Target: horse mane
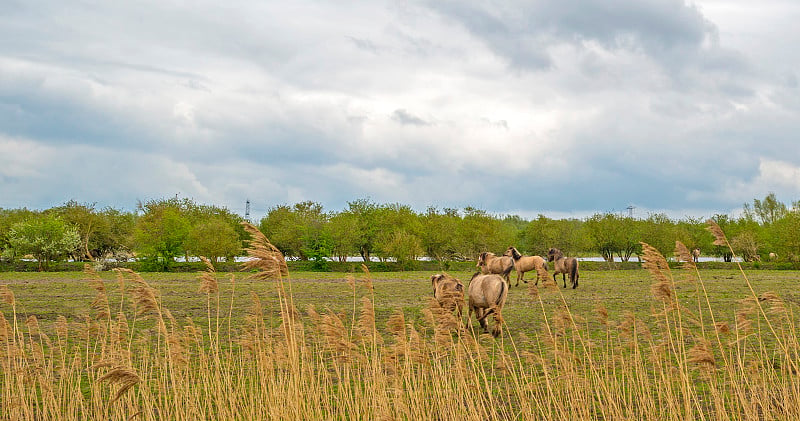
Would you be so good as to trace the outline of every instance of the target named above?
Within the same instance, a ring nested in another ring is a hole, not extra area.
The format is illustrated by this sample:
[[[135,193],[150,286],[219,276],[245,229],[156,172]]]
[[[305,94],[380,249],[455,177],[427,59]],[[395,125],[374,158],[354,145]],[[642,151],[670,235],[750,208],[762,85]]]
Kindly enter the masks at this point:
[[[509,249],[512,253],[512,258],[515,260],[519,260],[522,256],[515,247],[509,247]]]
[[[563,253],[560,249],[556,248],[551,248],[548,252],[548,260],[549,260],[556,261],[561,259],[565,257]]]

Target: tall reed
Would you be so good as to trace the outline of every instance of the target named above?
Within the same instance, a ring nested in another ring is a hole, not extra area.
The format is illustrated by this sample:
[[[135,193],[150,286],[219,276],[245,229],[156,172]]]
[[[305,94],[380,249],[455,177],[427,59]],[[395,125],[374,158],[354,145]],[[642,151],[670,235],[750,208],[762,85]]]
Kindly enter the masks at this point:
[[[210,261],[198,276],[198,298],[208,313],[204,321],[176,320],[162,302],[159,292],[134,271],[117,271],[117,288],[110,287],[88,266],[85,278],[97,294],[81,324],[59,316],[49,331],[36,317],[19,314],[17,298],[9,286],[0,286],[0,419],[17,420],[52,419],[383,419],[560,419],[735,419],[800,419],[800,383],[797,376],[798,344],[796,321],[789,305],[774,293],[757,294],[745,272],[740,273],[751,294],[742,297],[733,326],[718,316],[729,309],[712,308],[710,294],[685,245],[676,242],[676,258],[686,264],[675,271],[655,248],[643,243],[644,265],[653,278],[651,315],[642,317],[626,311],[616,320],[600,302],[591,314],[578,314],[544,271],[539,286],[529,283],[528,294],[541,312],[539,335],[526,337],[507,324],[500,339],[475,332],[435,300],[424,301],[421,320],[410,320],[398,308],[383,325],[376,321],[376,295],[370,271],[349,278],[353,307],[350,315],[312,307],[298,311],[292,293],[292,281],[282,254],[253,226],[245,226],[254,237],[248,248],[251,259],[243,265],[252,277],[273,283],[278,299],[268,301],[253,292],[249,309],[234,308],[233,294],[224,311],[219,279]],[[241,326],[230,325],[234,312],[248,312]],[[280,318],[276,326],[267,320],[273,306]],[[719,242],[728,245],[721,230],[711,225]],[[109,297],[119,298],[120,306],[112,312]],[[231,295],[236,281],[230,277]]]

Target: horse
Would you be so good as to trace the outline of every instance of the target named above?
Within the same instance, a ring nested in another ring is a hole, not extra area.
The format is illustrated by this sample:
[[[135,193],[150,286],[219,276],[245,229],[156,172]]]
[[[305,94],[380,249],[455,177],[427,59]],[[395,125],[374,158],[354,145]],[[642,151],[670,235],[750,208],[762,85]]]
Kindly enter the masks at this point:
[[[516,248],[511,245],[503,255],[511,257],[514,261],[514,267],[517,273],[517,281],[515,286],[519,286],[520,280],[526,283],[528,282],[524,278],[524,274],[528,271],[537,270],[537,267],[541,267],[544,269],[545,277],[548,269],[548,265],[544,258],[537,256],[524,256],[518,252]],[[535,284],[538,285],[539,280],[538,271]]]
[[[556,275],[560,273],[562,274],[562,279],[564,283],[564,288],[566,288],[566,274],[569,274],[572,286],[573,289],[577,288],[579,275],[578,270],[578,259],[571,257],[564,257],[563,252],[555,247],[548,250],[548,260],[554,263],[553,281],[557,283],[556,279]]]
[[[446,274],[436,274],[431,276],[434,297],[438,302],[441,307],[451,312],[456,310],[460,318],[463,314],[464,296],[464,286],[458,279]]]
[[[508,256],[497,256],[493,253],[489,252],[482,252],[480,255],[476,266],[482,274],[497,274],[502,275],[506,282],[509,283],[509,275],[514,266],[514,260]]]
[[[698,248],[696,248],[691,251],[692,256],[693,260],[696,264],[699,260],[699,257],[701,253],[700,249]]]
[[[468,319],[471,319],[472,312],[474,311],[477,319],[484,331],[488,332],[488,323],[485,318],[491,314],[494,314],[495,323],[492,332],[493,337],[498,337],[501,332],[502,318],[501,311],[505,303],[508,293],[508,285],[502,276],[495,274],[481,274],[477,271],[471,278],[468,289],[468,294],[469,310]]]
[[[774,261],[777,260],[778,256],[776,253],[772,252],[770,252],[768,256],[770,261]]]

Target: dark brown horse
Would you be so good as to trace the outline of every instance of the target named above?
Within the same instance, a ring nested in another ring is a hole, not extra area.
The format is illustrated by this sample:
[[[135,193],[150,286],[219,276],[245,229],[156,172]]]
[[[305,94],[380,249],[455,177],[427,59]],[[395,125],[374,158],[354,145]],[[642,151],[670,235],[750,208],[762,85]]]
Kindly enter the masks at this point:
[[[577,288],[579,275],[578,270],[578,260],[572,256],[568,258],[564,256],[562,251],[556,248],[551,248],[548,252],[548,260],[554,263],[553,281],[557,283],[556,279],[556,275],[560,273],[562,274],[562,279],[564,283],[564,288],[566,288],[566,275],[569,274],[572,286],[573,289]]]

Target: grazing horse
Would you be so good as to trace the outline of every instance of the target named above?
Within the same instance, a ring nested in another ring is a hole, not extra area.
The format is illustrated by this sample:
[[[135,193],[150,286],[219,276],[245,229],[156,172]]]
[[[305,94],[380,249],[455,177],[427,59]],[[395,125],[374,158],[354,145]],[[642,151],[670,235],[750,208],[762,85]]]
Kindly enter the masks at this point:
[[[545,275],[548,268],[547,262],[541,256],[523,256],[515,247],[510,246],[504,254],[504,256],[510,256],[514,261],[514,267],[517,273],[517,281],[515,286],[519,286],[520,280],[527,282],[524,278],[525,272],[537,270],[537,275],[535,284],[538,285],[539,279],[537,267],[543,268]]]
[[[497,256],[493,253],[489,252],[484,252],[479,255],[478,262],[476,266],[482,274],[497,274],[502,275],[506,282],[509,282],[509,276],[510,272],[514,267],[514,260],[508,256]]]
[[[508,293],[508,285],[502,276],[495,274],[482,274],[476,272],[470,281],[468,289],[468,300],[469,310],[468,319],[471,319],[472,312],[474,311],[477,319],[484,331],[488,332],[488,323],[485,318],[491,314],[494,314],[495,323],[492,332],[493,337],[498,337],[501,332],[502,318],[501,311],[505,303]]]
[[[551,248],[548,252],[548,260],[554,263],[554,268],[553,279],[556,283],[556,275],[560,273],[562,274],[562,279],[564,283],[564,288],[566,288],[566,274],[569,274],[572,286],[573,289],[577,288],[579,275],[578,270],[578,260],[573,257],[564,257],[563,252],[556,248]]]
[[[772,252],[770,252],[768,256],[770,261],[773,261],[777,260],[778,256],[776,253]]]
[[[441,307],[451,312],[456,309],[459,317],[463,314],[464,296],[464,286],[458,279],[446,274],[436,274],[431,276],[434,297],[438,302]]]
[[[696,264],[699,260],[699,259],[701,252],[699,248],[694,248],[691,253],[692,255],[693,260]]]

